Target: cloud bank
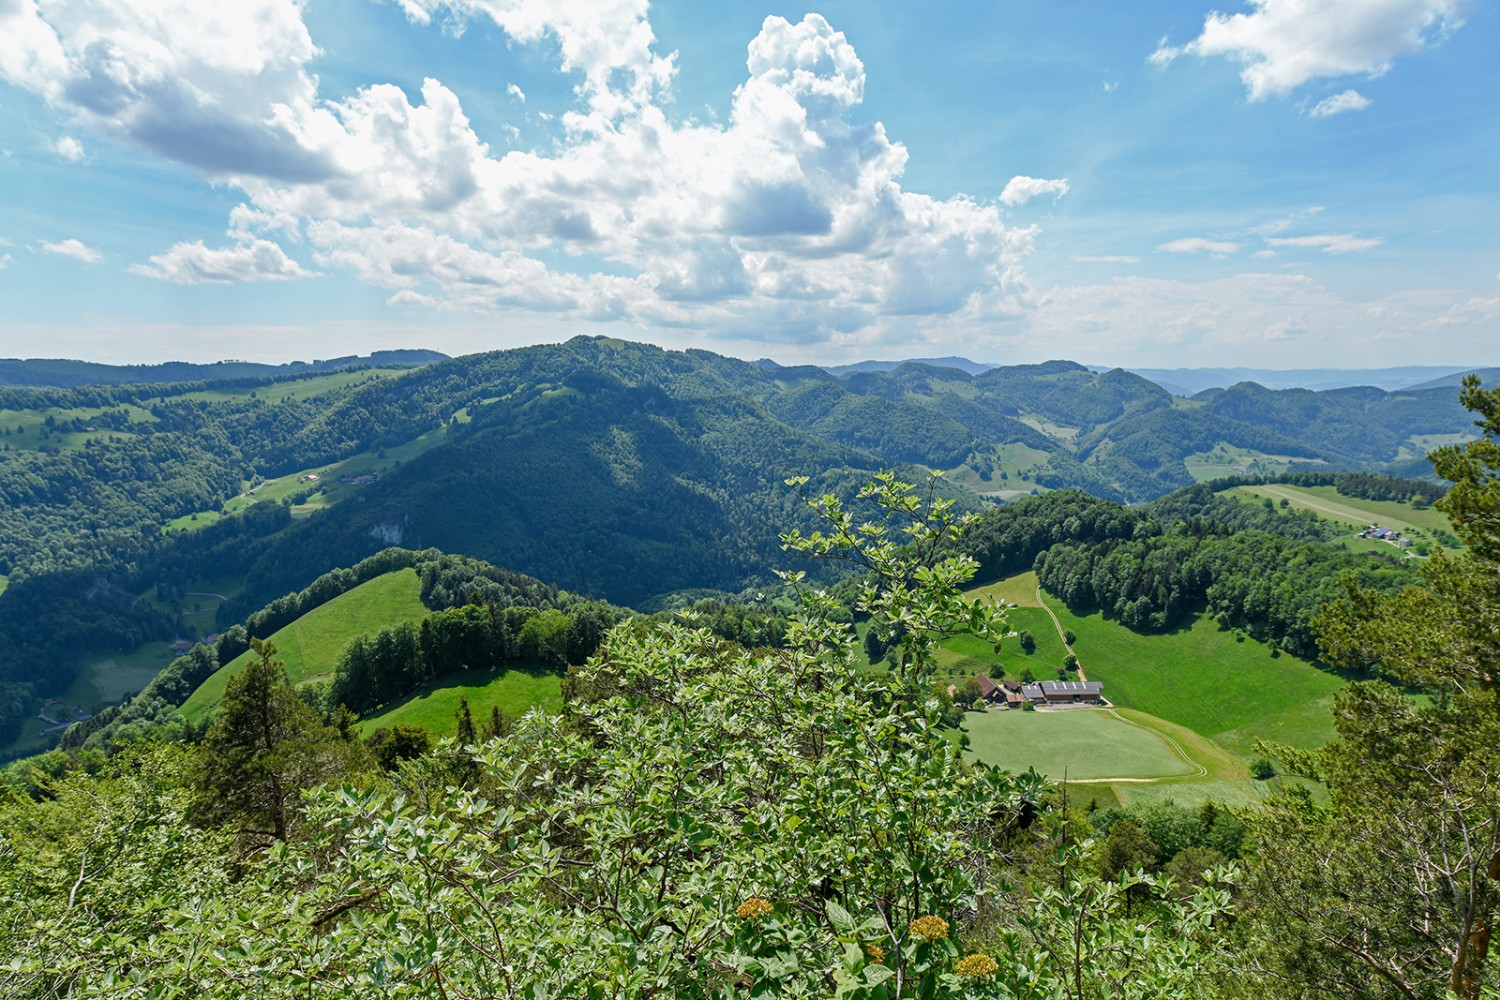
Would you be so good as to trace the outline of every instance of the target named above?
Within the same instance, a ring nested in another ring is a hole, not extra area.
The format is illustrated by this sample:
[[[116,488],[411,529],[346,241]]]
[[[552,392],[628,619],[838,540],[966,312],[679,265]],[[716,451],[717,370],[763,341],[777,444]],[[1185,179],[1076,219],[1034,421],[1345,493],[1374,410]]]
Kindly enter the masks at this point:
[[[487,19],[518,43],[555,42],[561,72],[576,74],[575,107],[562,117],[559,141],[543,150],[495,150],[477,134],[457,94],[435,78],[425,80],[414,103],[400,87],[378,82],[347,95],[323,95],[309,65],[318,53],[296,0],[249,0],[229,7],[183,0],[11,0],[0,5],[0,75],[42,96],[81,126],[191,167],[244,194],[226,229],[233,243],[221,249],[185,240],[131,269],[139,274],[184,284],[296,279],[312,273],[282,247],[303,240],[318,268],[346,271],[389,291],[391,304],[481,312],[516,309],[742,337],[760,327],[809,342],[944,325],[963,327],[1018,316],[1033,299],[1020,263],[1032,250],[1036,229],[1006,225],[1000,208],[1067,191],[1067,181],[1017,177],[996,205],[961,197],[939,199],[902,189],[907,153],[880,125],[850,120],[864,96],[865,68],[849,41],[817,13],[794,22],[768,16],[747,48],[746,73],[723,125],[676,121],[667,114],[676,56],[658,54],[643,0],[398,0],[411,22],[454,30]]]

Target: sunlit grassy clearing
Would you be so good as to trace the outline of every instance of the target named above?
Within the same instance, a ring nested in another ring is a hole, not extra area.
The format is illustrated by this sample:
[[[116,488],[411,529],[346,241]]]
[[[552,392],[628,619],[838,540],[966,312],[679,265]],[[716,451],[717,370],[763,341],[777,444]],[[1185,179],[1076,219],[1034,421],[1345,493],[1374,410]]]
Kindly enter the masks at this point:
[[[1342,522],[1356,529],[1372,524],[1380,524],[1406,533],[1412,529],[1428,532],[1444,531],[1451,532],[1451,524],[1443,513],[1435,508],[1416,509],[1408,503],[1364,499],[1344,496],[1331,486],[1306,487],[1281,484],[1266,484],[1255,486],[1234,487],[1229,493],[1261,499],[1269,498],[1278,503],[1282,499],[1287,499],[1292,507],[1310,509],[1324,519]]]
[[[1068,709],[1035,711],[998,710],[981,713],[965,713],[965,728],[970,735],[970,751],[977,759],[1015,771],[1023,771],[1030,767],[1056,780],[1116,777],[1184,777],[1199,773],[1152,730],[1125,722],[1104,710]]]
[[[91,684],[97,699],[96,704],[117,702],[130,693],[141,691],[175,656],[166,642],[151,642],[131,651],[85,661],[82,676]]]
[[[1274,455],[1221,442],[1212,449],[1186,456],[1183,461],[1189,473],[1199,482],[1203,482],[1235,475],[1275,475],[1286,471],[1292,461],[1309,462],[1314,460],[1283,455]]]
[[[260,385],[211,388],[178,396],[168,396],[168,400],[219,401],[253,398],[269,403],[276,403],[286,399],[301,400],[324,394],[337,389],[403,374],[411,370],[407,368],[362,368],[321,375],[317,375]]]
[[[509,716],[520,717],[535,706],[550,714],[562,708],[561,679],[556,673],[536,672],[500,667],[453,674],[438,680],[360,723],[361,732],[368,734],[379,728],[388,728],[400,724],[419,726],[428,730],[435,736],[452,736],[456,730],[456,715],[461,699],[467,698],[476,726],[481,728],[490,715],[492,706],[497,706]]]
[[[1234,634],[1201,617],[1169,634],[1140,635],[1099,615],[1076,616],[1056,600],[1050,601],[1062,624],[1079,635],[1075,648],[1091,680],[1103,681],[1105,696],[1118,706],[1133,708],[1187,728],[1205,737],[1233,741],[1237,752],[1258,738],[1272,738],[1297,746],[1318,746],[1331,737],[1331,717],[1325,709],[1345,681],[1287,653],[1273,659],[1267,647],[1249,638],[1237,642]]]
[[[429,612],[420,602],[420,581],[413,569],[405,569],[374,578],[312,611],[270,636],[293,684],[322,679],[333,671],[340,654],[353,638],[402,622],[418,620]],[[222,695],[230,677],[243,668],[252,654],[247,651],[212,675],[182,706],[183,715],[196,721],[208,713]]]

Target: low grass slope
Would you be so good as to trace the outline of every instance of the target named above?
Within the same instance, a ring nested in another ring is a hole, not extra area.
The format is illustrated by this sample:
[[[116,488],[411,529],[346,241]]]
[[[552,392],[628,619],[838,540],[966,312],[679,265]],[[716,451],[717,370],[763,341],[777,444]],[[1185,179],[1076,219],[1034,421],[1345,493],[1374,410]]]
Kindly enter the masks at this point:
[[[331,673],[341,652],[353,638],[402,622],[419,620],[429,613],[420,601],[420,581],[414,569],[405,569],[373,578],[308,613],[269,637],[294,685],[320,679]],[[182,707],[182,714],[196,722],[207,715],[222,695],[230,678],[247,664],[251,655],[248,651],[222,667],[194,692]]]
[[[1443,532],[1451,533],[1451,525],[1445,514],[1433,507],[1417,508],[1408,503],[1386,500],[1373,500],[1342,495],[1332,486],[1305,487],[1288,484],[1267,484],[1236,487],[1227,492],[1234,495],[1278,502],[1284,499],[1294,508],[1308,509],[1324,519],[1342,522],[1354,528],[1377,524],[1398,530],[1408,535]]]
[[[456,731],[457,713],[462,699],[467,699],[476,727],[482,728],[495,706],[510,717],[520,717],[535,707],[552,714],[562,708],[561,677],[542,668],[499,667],[453,674],[438,679],[360,723],[360,729],[365,734],[402,724],[423,727],[435,737],[453,736]]]
[[[1273,658],[1267,646],[1219,627],[1208,618],[1198,617],[1185,626],[1165,634],[1138,634],[1096,613],[1080,617],[1048,595],[1048,602],[1064,628],[1071,629],[1078,637],[1074,647],[1090,679],[1104,682],[1104,695],[1116,705],[1137,710],[1184,727],[1243,755],[1251,755],[1254,740],[1265,739],[1301,747],[1319,746],[1332,737],[1331,701],[1346,681],[1288,653]]]
[[[965,714],[965,728],[970,736],[969,752],[980,760],[1017,772],[1031,767],[1054,780],[1089,780],[1120,777],[1137,778],[1192,777],[1201,773],[1153,730],[1124,720],[1107,710],[1073,709],[1049,712],[997,711]]]

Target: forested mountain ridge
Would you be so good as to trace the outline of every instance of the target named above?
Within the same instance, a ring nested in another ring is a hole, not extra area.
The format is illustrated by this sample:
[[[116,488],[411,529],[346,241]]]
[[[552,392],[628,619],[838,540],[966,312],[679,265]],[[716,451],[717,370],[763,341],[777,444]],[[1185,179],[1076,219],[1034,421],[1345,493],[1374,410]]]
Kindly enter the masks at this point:
[[[426,350],[389,350],[372,352],[368,357],[352,356],[276,365],[239,361],[222,361],[209,364],[178,362],[136,365],[115,365],[60,359],[0,359],[0,386],[35,386],[58,387],[235,380],[364,367],[420,365],[443,359],[448,355]]]
[[[1063,486],[1119,501],[1147,501],[1194,481],[1187,462],[1216,449],[1240,464],[1307,462],[1366,468],[1396,459],[1414,437],[1467,434],[1471,420],[1449,392],[1272,392],[1246,384],[1184,400],[1119,369],[1099,374],[1069,361],[968,372],[917,363],[837,377],[821,369],[746,362],[699,350],[677,352],[603,337],[444,360],[406,371],[371,370],[213,383],[0,390],[0,577],[0,686],[0,701],[14,707],[69,683],[80,655],[147,638],[170,639],[183,593],[207,589],[226,594],[219,627],[389,544],[473,554],[575,591],[627,604],[683,588],[741,589],[783,564],[775,533],[801,516],[781,482],[788,474],[812,474],[814,489],[839,491],[881,468],[914,464],[945,470],[962,505],[976,509],[980,492],[1006,498]]]

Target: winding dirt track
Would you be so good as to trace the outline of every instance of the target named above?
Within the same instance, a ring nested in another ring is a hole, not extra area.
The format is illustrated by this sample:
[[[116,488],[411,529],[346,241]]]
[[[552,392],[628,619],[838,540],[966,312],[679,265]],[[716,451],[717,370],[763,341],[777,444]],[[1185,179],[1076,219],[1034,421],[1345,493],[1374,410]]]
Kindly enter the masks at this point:
[[[1070,654],[1077,656],[1072,647],[1065,638],[1065,632],[1061,625],[1059,620],[1050,607],[1046,603],[1043,597],[1042,588],[1038,585],[1037,592],[1037,602],[1047,612],[1057,631],[1060,640]],[[1084,682],[1088,680],[1081,660],[1077,660],[1077,672],[1079,680]]]

